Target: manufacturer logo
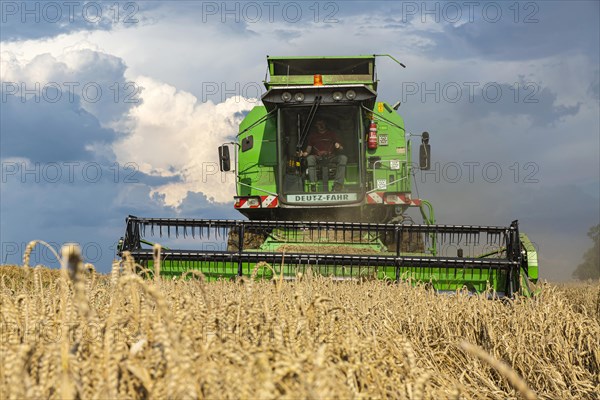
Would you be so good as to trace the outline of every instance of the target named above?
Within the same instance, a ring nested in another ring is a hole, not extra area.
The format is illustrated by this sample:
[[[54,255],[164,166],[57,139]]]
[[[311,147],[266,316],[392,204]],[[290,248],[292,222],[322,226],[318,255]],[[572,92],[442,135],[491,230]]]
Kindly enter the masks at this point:
[[[329,203],[340,202],[357,201],[357,193],[330,193],[328,194],[312,194],[290,195],[287,196],[287,201],[290,203]]]

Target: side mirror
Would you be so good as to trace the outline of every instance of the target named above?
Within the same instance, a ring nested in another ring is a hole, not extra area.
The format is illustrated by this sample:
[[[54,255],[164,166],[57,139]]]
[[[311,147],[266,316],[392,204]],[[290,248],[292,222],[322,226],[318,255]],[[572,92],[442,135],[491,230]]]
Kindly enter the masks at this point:
[[[219,154],[219,163],[220,171],[223,172],[230,171],[231,167],[229,147],[229,146],[225,144],[218,147]]]
[[[422,137],[422,144],[420,145],[419,160],[419,165],[421,170],[430,170],[431,166],[431,155],[429,141],[429,132],[423,132]]]

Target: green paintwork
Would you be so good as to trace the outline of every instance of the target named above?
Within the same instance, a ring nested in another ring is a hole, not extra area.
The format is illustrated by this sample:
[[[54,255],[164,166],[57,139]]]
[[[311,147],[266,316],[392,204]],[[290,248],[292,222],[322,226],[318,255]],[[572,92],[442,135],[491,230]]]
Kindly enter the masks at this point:
[[[254,145],[250,150],[238,152],[238,180],[237,195],[242,196],[256,196],[281,193],[277,187],[278,162],[277,139],[277,120],[275,112],[267,117],[267,112],[265,106],[256,106],[249,113],[240,125],[240,134],[237,139],[241,149],[243,139],[252,136]],[[406,139],[403,119],[386,102],[378,102],[373,112],[369,115],[364,111],[363,119],[374,118],[380,136],[386,136],[385,144],[379,144],[376,150],[366,150],[366,157],[381,157],[377,168],[370,168],[365,159],[364,165],[368,178],[367,187],[371,190],[387,192],[411,193],[411,142]],[[349,161],[346,181],[350,184],[358,182],[359,167],[355,162]],[[394,182],[383,189],[377,189],[377,181]],[[359,145],[365,147],[366,137],[359,137]],[[392,169],[392,163],[398,165],[399,169]]]
[[[383,190],[377,190],[387,192],[398,192],[411,193],[411,142],[406,139],[403,119],[386,102],[378,102],[373,113],[373,117],[377,125],[379,144],[376,150],[372,150],[366,149],[367,157],[381,157],[380,167],[375,169],[367,168],[367,174],[373,174],[373,189],[377,188],[377,182],[383,180],[387,182],[397,182],[391,185],[388,184]],[[391,168],[391,164],[395,161],[399,161],[399,169],[395,170]],[[381,144],[382,137],[386,137],[386,145]],[[393,180],[390,180],[390,176],[393,176]]]
[[[286,68],[282,68],[282,71],[278,73],[276,70],[276,64],[283,64],[293,66],[310,62],[314,64],[323,66],[323,74],[319,68],[314,69],[314,73],[321,74],[324,85],[343,84],[363,84],[372,89],[376,90],[377,83],[375,79],[375,56],[371,55],[364,55],[360,56],[316,56],[294,57],[267,57],[270,80],[264,82],[266,89],[279,86],[300,85],[313,85],[313,73],[299,74],[292,71],[290,74]],[[344,71],[336,73],[325,73],[332,68],[326,68],[328,63],[337,63],[341,66],[347,65],[351,65],[362,62],[368,64],[368,69],[359,74],[355,73],[348,73]]]
[[[355,186],[360,189],[360,169],[365,168],[367,175],[367,190],[403,193],[411,193],[410,171],[411,149],[410,142],[406,138],[403,119],[389,104],[380,101],[370,113],[357,107],[361,115],[361,125],[365,127],[364,131],[368,131],[368,121],[374,118],[379,132],[380,144],[376,150],[366,150],[366,136],[359,135],[351,140],[358,140],[358,146],[366,154],[359,167],[358,159],[349,160],[346,175],[346,182],[350,187]],[[239,129],[238,142],[241,150],[243,140],[252,136],[254,146],[248,151],[238,151],[238,183],[237,192],[238,196],[256,196],[282,193],[278,190],[277,179],[283,172],[278,171],[279,162],[285,163],[277,146],[277,111],[267,117],[267,109],[261,105],[253,108],[240,125]],[[340,56],[328,57],[317,56],[297,57],[267,57],[269,67],[270,81],[265,82],[267,89],[283,85],[303,85],[311,88],[313,84],[313,75],[298,75],[276,74],[276,63],[294,66],[300,63],[309,63],[313,66],[334,63],[344,71],[350,66],[362,63],[368,66],[368,73],[360,75],[330,74],[323,74],[324,87],[330,84],[351,84],[376,89],[375,72],[375,55],[370,55],[344,57]],[[381,157],[378,168],[368,168],[366,157]],[[377,188],[377,182],[392,182],[382,190]],[[399,169],[391,169],[391,163],[395,164]],[[325,111],[327,106],[321,106]]]
[[[264,106],[255,106],[248,114],[240,125],[240,132],[248,131],[238,137],[240,145],[245,137],[253,136],[254,145],[250,150],[238,153],[238,170],[237,174],[238,178],[237,192],[239,196],[266,195],[273,193],[277,193],[277,189],[275,176],[278,165],[277,159],[276,122],[275,118],[267,118],[267,113]]]
[[[454,268],[422,267],[399,267],[399,273],[402,281],[409,281],[415,285],[421,283],[431,284],[435,290],[444,292],[460,290],[464,288],[472,292],[483,292],[490,288],[502,290],[506,283],[505,273],[498,270],[486,269],[475,269],[471,270]],[[306,275],[310,269],[312,274],[341,279],[367,279],[396,280],[396,269],[392,267],[362,266],[339,266],[335,267],[327,266],[298,266],[286,263],[285,255],[281,264],[271,266],[279,277],[283,265],[283,276],[287,279],[298,279],[299,274]],[[161,265],[161,276],[170,278],[180,276],[187,271],[192,270],[201,271],[209,281],[221,279],[235,279],[237,275],[237,265],[222,263],[211,263],[164,261]],[[249,278],[257,265],[253,263],[244,263],[242,267],[243,275]],[[270,279],[274,277],[272,271],[263,267],[255,277],[263,279]],[[152,270],[152,262],[147,266]]]
[[[537,252],[534,246],[533,242],[531,242],[527,235],[521,232],[520,237],[521,243],[527,253],[527,259],[528,267],[527,278],[534,283],[536,283],[539,277],[538,261],[538,257]]]
[[[371,253],[376,254],[384,254],[387,250],[385,246],[377,236],[372,234],[365,234],[357,241],[353,243],[343,240],[343,234],[340,233],[338,238],[332,237],[321,236],[317,233],[312,234],[308,231],[303,231],[299,230],[287,232],[280,230],[274,230],[260,247],[260,251],[273,252],[287,252],[302,253],[308,244],[313,253],[331,253],[332,248],[351,248],[354,250],[367,250]]]

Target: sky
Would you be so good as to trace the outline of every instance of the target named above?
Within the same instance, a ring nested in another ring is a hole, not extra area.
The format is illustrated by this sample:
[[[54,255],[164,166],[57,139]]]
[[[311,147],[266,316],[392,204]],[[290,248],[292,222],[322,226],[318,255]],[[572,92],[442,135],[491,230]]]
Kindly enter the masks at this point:
[[[217,146],[233,137],[243,116],[260,102],[266,70],[266,56],[391,54],[408,66],[405,70],[384,56],[377,59],[378,99],[392,103],[401,100],[400,112],[410,133],[430,132],[433,170],[416,174],[413,186],[419,197],[432,201],[439,224],[507,225],[515,218],[539,249],[542,279],[567,281],[591,244],[585,233],[600,220],[600,27],[600,3],[596,1],[457,2],[385,1],[262,2],[180,1],[118,2],[0,1],[0,158],[2,169],[0,196],[1,263],[19,263],[28,241],[40,238],[58,247],[65,242],[80,242],[85,258],[103,272],[109,271],[127,215],[206,218],[240,218],[233,208],[234,178],[217,171]],[[56,266],[49,252],[38,250],[31,261]]]

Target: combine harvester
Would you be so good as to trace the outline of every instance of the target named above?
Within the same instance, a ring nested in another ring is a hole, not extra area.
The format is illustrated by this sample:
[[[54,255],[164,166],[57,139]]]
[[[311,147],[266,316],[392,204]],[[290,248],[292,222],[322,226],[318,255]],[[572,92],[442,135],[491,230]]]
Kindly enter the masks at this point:
[[[464,226],[436,225],[431,203],[412,196],[411,181],[413,169],[427,170],[430,166],[429,134],[413,135],[405,132],[403,119],[396,112],[399,106],[377,101],[376,55],[347,57],[267,57],[270,80],[265,80],[266,92],[262,97],[262,105],[253,108],[240,125],[236,140],[218,147],[221,171],[234,171],[238,187],[233,206],[249,220],[218,220],[127,217],[125,235],[121,240],[121,252],[128,251],[144,266],[153,269],[152,237],[175,236],[175,241],[187,243],[194,241],[204,247],[210,242],[222,244],[207,250],[177,250],[164,247],[161,253],[160,275],[177,276],[191,270],[201,271],[209,280],[251,275],[257,263],[266,262],[274,269],[262,268],[258,276],[271,279],[274,273],[292,279],[308,271],[341,280],[382,279],[421,282],[438,291],[455,291],[465,288],[475,293],[491,289],[500,297],[529,293],[528,282],[536,282],[538,276],[537,255],[531,242],[520,231],[516,220],[508,226]],[[421,138],[418,165],[411,165],[411,139],[414,135]],[[417,225],[409,215],[409,209],[418,210],[423,222]]]

